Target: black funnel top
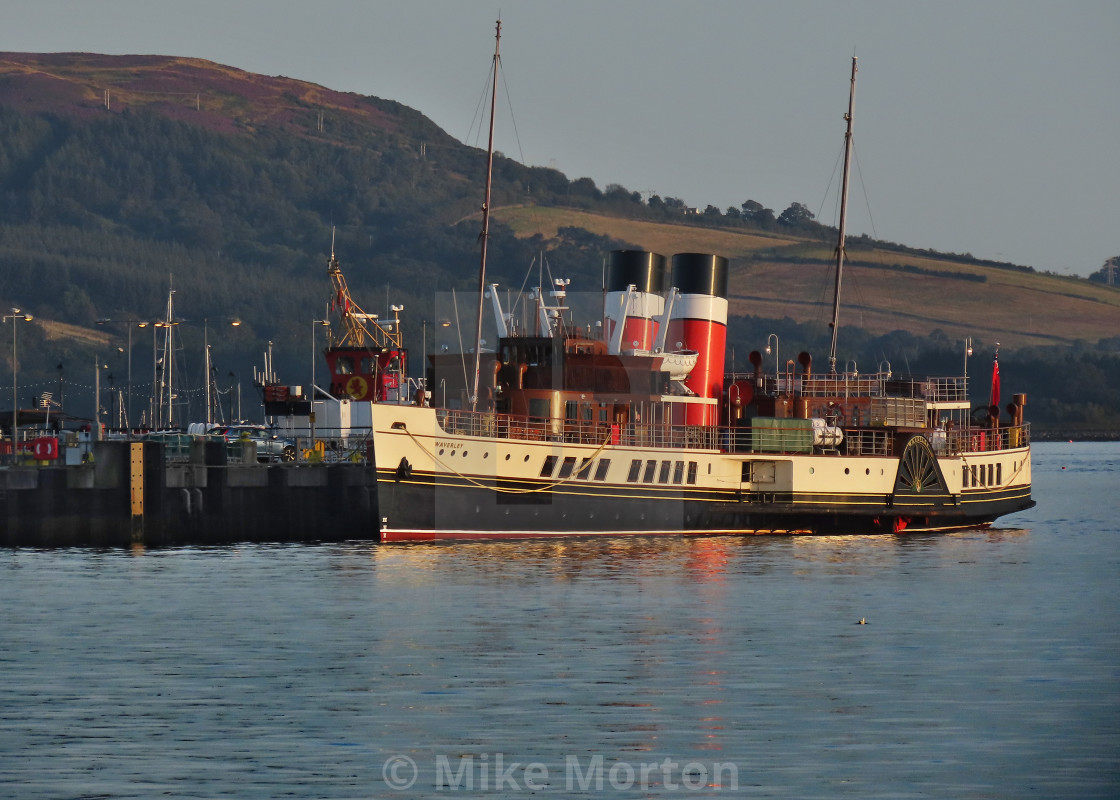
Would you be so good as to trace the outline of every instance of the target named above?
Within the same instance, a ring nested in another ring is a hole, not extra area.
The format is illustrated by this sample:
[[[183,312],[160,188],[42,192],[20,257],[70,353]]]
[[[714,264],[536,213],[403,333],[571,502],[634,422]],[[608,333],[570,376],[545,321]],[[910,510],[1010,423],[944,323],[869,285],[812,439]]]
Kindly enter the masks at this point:
[[[664,290],[666,258],[659,254],[638,250],[617,250],[611,252],[606,273],[605,288],[607,292],[625,291],[629,285],[634,285],[638,291],[650,293],[659,293]]]
[[[728,259],[717,255],[694,253],[682,253],[672,256],[671,284],[683,294],[697,294],[714,296],[726,299],[728,294]]]

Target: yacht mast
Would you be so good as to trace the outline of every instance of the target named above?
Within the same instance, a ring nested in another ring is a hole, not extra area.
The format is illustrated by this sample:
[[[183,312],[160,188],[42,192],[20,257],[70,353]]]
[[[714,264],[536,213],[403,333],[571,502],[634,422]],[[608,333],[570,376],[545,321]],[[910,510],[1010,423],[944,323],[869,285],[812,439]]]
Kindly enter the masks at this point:
[[[841,204],[840,212],[838,242],[836,249],[836,272],[832,321],[830,325],[831,329],[831,342],[829,360],[830,374],[836,374],[836,357],[842,273],[845,251],[846,221],[852,147],[852,136],[857,67],[857,57],[852,57],[851,86],[848,113],[844,116],[847,122],[845,138],[845,150],[843,170]]]
[[[496,40],[493,61],[492,94],[491,100],[485,199],[482,209],[482,230],[480,234],[481,252],[478,293],[477,321],[475,343],[474,373],[471,397],[471,411],[477,410],[478,400],[481,351],[481,339],[485,285],[485,277],[489,228],[489,220],[494,152],[494,131],[497,81],[500,58],[499,52],[501,31],[501,19],[496,22]]]

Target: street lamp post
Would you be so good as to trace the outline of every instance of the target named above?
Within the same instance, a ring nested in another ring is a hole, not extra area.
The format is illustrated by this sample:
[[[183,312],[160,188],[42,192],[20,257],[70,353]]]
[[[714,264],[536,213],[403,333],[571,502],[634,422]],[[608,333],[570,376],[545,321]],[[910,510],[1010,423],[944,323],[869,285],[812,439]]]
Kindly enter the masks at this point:
[[[146,328],[149,323],[141,320],[129,319],[123,322],[127,331],[127,376],[126,401],[121,410],[121,416],[125,416],[125,423],[130,427],[133,421],[131,400],[132,390],[132,327]],[[103,325],[114,321],[108,318],[103,318],[96,321],[98,325]]]
[[[310,432],[310,446],[313,451],[315,448],[315,429],[316,417],[315,412],[316,384],[316,362],[317,358],[316,343],[316,326],[320,326],[329,327],[330,321],[326,319],[316,319],[312,321],[311,336],[311,343],[312,347],[311,358],[311,375],[310,398],[309,420]]]
[[[780,393],[780,362],[778,350],[779,344],[779,337],[775,334],[770,334],[767,339],[767,344],[765,349],[766,355],[771,353],[770,339],[774,340],[773,352],[775,357],[775,394]]]
[[[33,315],[22,313],[20,308],[11,308],[12,314],[2,316],[5,322],[11,320],[12,326],[12,354],[13,388],[12,430],[13,450],[15,454],[15,443],[18,437],[18,393],[17,380],[18,376],[17,357],[17,338],[16,333],[17,321],[21,320],[29,322],[33,320]]]
[[[108,365],[101,365],[99,357],[95,355],[94,362],[95,375],[94,394],[94,420],[93,441],[102,441],[100,416],[101,408],[100,385],[100,375],[101,369],[107,369]]]

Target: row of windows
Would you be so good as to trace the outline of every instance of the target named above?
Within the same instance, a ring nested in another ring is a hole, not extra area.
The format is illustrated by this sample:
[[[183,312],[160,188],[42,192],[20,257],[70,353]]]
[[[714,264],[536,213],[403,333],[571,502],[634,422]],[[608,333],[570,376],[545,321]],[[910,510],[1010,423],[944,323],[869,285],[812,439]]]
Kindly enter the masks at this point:
[[[545,460],[540,473],[540,477],[547,478],[568,479],[574,472],[577,479],[590,480],[594,459],[582,459],[578,469],[576,469],[576,457],[570,456],[564,458],[557,473],[556,468],[559,457],[554,455],[548,455]],[[611,461],[608,457],[599,460],[594,472],[594,481],[605,481]]]
[[[627,482],[638,482],[640,477],[642,483],[654,483],[656,478],[656,482],[664,484],[669,483],[671,474],[673,484],[682,484],[685,480],[685,461],[679,461],[662,460],[659,467],[658,460],[650,459],[644,462],[640,459],[634,459],[631,463]],[[696,481],[698,466],[696,461],[689,461],[687,467],[687,483],[695,485]]]
[[[633,483],[641,481],[643,483],[682,484],[686,482],[691,485],[697,484],[698,463],[694,461],[686,462],[682,460],[675,461],[650,459],[648,460],[634,459],[631,463],[627,481]],[[590,480],[594,470],[594,481],[605,481],[609,470],[611,459],[607,458],[598,459],[597,466],[594,459],[582,459],[577,469],[576,462],[578,458],[571,456],[566,457],[561,461],[557,455],[549,455],[545,459],[540,472],[540,477],[564,480],[574,475],[577,479]]]
[[[963,469],[963,487],[998,486],[1002,485],[1002,463],[989,464],[985,465],[966,465]]]

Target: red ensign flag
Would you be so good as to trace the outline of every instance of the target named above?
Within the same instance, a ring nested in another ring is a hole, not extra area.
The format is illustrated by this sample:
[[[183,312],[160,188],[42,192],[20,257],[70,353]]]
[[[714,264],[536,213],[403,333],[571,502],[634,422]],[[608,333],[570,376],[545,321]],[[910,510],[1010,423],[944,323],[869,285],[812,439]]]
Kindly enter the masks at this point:
[[[993,361],[993,369],[990,400],[989,406],[998,406],[1000,399],[1000,377],[998,357]]]

